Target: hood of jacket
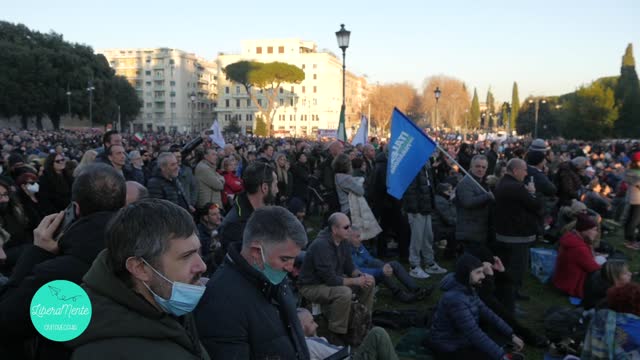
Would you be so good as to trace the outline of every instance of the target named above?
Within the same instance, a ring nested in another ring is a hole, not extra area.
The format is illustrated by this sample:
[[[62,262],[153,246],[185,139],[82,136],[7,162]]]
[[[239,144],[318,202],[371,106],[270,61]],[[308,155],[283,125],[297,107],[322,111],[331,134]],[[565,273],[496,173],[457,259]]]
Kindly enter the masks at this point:
[[[108,260],[108,251],[106,249],[99,254],[91,268],[83,278],[84,286],[92,301],[92,317],[89,326],[83,334],[71,341],[69,345],[76,347],[92,342],[119,337],[132,337],[174,342],[196,354],[200,348],[199,341],[193,342],[178,319],[166,313],[158,311],[155,307],[139,294],[134,291],[116,276]],[[189,314],[185,316],[193,316]]]
[[[440,288],[442,292],[457,291],[464,292],[462,293],[469,294],[472,292],[469,286],[465,286],[457,281],[454,273],[449,273],[441,280],[440,284]]]

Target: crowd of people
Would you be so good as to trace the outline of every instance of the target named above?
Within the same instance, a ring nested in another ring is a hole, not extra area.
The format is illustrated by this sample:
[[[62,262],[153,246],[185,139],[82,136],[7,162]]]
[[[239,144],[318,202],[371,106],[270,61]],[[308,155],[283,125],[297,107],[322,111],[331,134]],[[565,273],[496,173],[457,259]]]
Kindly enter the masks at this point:
[[[115,131],[16,131],[2,129],[0,138],[0,355],[17,359],[64,358],[245,359],[324,359],[345,354],[358,359],[397,359],[388,333],[382,328],[368,326],[379,285],[387,287],[396,301],[413,304],[434,294],[421,280],[439,276],[442,295],[431,317],[425,345],[436,359],[513,359],[525,346],[546,347],[550,342],[521,323],[524,312],[518,304],[540,295],[528,293],[523,280],[528,269],[530,249],[534,244],[552,243],[559,249],[552,284],[562,293],[580,300],[585,309],[595,312],[582,357],[595,359],[604,351],[640,356],[640,291],[632,279],[628,259],[615,250],[603,236],[612,231],[610,219],[624,226],[624,245],[630,252],[640,250],[640,146],[634,142],[592,143],[544,139],[466,142],[446,139],[412,181],[401,200],[387,194],[386,182],[389,148],[375,137],[365,144],[235,136],[220,148],[205,134],[122,134]],[[78,338],[62,344],[41,337],[31,323],[29,305],[36,291],[51,280],[66,280],[81,284],[91,298],[93,313],[90,325]],[[613,331],[629,335],[622,340],[597,338]],[[309,229],[308,213],[321,221],[321,229]],[[439,264],[445,260],[456,265],[449,270]],[[327,324],[318,328],[319,317]]]

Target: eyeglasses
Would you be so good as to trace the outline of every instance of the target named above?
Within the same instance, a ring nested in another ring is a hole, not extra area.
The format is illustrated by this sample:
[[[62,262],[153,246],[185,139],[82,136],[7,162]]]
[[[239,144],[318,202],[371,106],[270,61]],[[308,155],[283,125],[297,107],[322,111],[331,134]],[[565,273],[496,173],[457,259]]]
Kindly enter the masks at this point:
[[[344,231],[345,230],[349,230],[347,229],[351,228],[351,225],[347,225],[343,226]]]
[[[57,159],[59,160],[55,160],[54,162],[59,164],[62,163],[63,163],[67,160],[63,159]]]

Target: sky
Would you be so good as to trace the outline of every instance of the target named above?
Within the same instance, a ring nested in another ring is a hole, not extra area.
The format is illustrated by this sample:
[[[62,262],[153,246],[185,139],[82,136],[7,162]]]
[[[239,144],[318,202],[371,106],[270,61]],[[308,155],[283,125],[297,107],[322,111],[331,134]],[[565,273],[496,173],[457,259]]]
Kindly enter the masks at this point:
[[[155,47],[177,48],[213,60],[219,52],[239,53],[242,39],[298,38],[316,42],[319,48],[341,54],[335,36],[342,22],[352,34],[345,62],[349,71],[367,76],[370,83],[408,82],[420,89],[428,77],[436,75],[452,76],[477,89],[480,101],[484,101],[490,87],[498,103],[511,100],[512,82],[517,81],[521,101],[527,96],[553,96],[570,92],[602,76],[619,75],[622,56],[628,43],[634,43],[636,59],[640,59],[640,0],[588,0],[484,1],[380,0],[266,1],[245,0],[239,1],[199,0],[179,1],[113,0],[105,2],[79,1],[2,1],[0,20],[24,24],[32,29],[47,32],[52,30],[63,35],[66,40],[90,45],[95,49]]]

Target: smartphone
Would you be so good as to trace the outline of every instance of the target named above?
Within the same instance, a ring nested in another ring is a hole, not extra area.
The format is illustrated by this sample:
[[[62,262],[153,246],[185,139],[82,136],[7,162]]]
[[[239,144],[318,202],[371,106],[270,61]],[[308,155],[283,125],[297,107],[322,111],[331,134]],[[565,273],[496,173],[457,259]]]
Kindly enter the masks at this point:
[[[74,203],[70,203],[64,211],[64,217],[62,222],[54,234],[55,241],[59,241],[66,231],[76,220],[76,215]]]
[[[203,133],[205,133],[205,135],[212,135],[214,133],[213,130],[207,130]]]

